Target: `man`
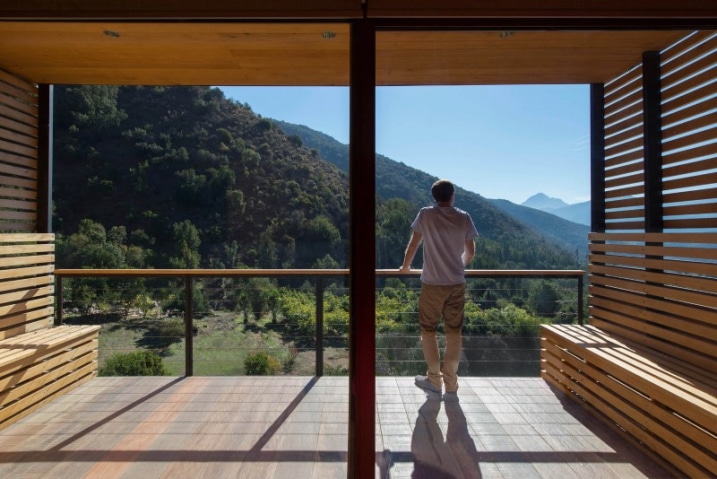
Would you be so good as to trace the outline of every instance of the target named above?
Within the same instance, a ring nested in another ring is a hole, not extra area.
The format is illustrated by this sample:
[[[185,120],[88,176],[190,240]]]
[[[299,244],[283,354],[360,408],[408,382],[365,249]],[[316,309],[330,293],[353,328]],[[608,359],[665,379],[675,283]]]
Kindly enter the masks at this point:
[[[455,187],[449,180],[439,180],[432,185],[431,191],[437,205],[422,208],[412,224],[412,234],[406,249],[400,272],[408,272],[419,245],[423,240],[423,267],[421,275],[422,286],[419,301],[419,320],[422,348],[427,366],[427,374],[415,377],[415,385],[428,392],[441,393],[444,385],[446,393],[443,399],[450,400],[457,399],[458,382],[457,375],[461,345],[461,338],[465,301],[465,268],[475,255],[475,237],[479,235],[469,214],[453,206],[455,198]],[[444,322],[446,340],[442,369],[440,365],[440,355],[436,331],[442,317]]]

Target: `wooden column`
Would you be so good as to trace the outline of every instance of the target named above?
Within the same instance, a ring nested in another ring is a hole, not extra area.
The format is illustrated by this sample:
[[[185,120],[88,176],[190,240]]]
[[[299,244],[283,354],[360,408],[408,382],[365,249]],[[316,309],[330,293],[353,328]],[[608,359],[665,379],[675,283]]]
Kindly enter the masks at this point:
[[[41,84],[38,89],[39,96],[38,101],[39,105],[38,132],[38,167],[37,190],[37,221],[35,231],[39,233],[52,232],[52,185],[53,155],[52,151],[53,139],[53,85]]]
[[[645,232],[662,232],[663,228],[662,158],[661,101],[661,90],[660,53],[656,51],[643,52],[643,105],[644,113],[643,117],[644,135],[644,185],[645,195],[644,199],[645,215]]]
[[[606,226],[606,219],[605,209],[606,205],[605,182],[605,118],[604,95],[604,84],[590,84],[590,111],[591,135],[591,232],[605,232]]]
[[[350,195],[350,218],[349,281],[350,303],[349,352],[349,422],[348,477],[360,479],[375,477],[375,268],[376,264],[375,243],[375,70],[375,23],[371,19],[353,21],[351,29],[350,104],[350,158],[349,173]]]

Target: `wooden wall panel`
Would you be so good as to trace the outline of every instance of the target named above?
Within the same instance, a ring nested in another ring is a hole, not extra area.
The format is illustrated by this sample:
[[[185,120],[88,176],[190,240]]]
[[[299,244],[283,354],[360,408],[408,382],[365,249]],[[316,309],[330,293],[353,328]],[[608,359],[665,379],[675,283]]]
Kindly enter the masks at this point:
[[[666,230],[703,230],[714,231],[717,226],[717,114],[717,96],[714,91],[717,80],[717,35],[709,32],[698,32],[664,52],[662,60],[664,114],[663,119],[663,188],[664,226]]]
[[[12,337],[24,333],[50,327],[54,320],[54,235],[33,233],[0,233],[0,339]]]
[[[605,85],[605,209],[606,231],[617,230],[641,230],[644,226],[644,208],[642,200],[644,194],[643,156],[642,69],[638,67]]]
[[[29,232],[36,231],[38,206],[38,101],[37,86],[0,70],[0,232]]]

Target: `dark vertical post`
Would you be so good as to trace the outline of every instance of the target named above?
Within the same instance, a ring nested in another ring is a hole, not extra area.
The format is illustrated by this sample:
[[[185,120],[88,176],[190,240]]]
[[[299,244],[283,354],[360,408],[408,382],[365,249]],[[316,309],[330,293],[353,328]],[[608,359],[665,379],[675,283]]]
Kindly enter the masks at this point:
[[[349,348],[349,414],[348,477],[360,479],[374,477],[375,473],[375,239],[375,87],[376,52],[375,22],[366,18],[353,21],[351,26],[350,67],[350,163],[349,167],[350,207],[349,283],[350,305]]]
[[[58,326],[62,325],[63,317],[62,313],[63,297],[63,278],[60,276],[55,276],[56,286],[57,289],[56,294],[56,301],[55,320],[54,325]]]
[[[590,84],[590,114],[591,138],[591,231],[603,233],[606,229],[605,158],[605,123],[604,84]]]
[[[662,139],[661,118],[662,114],[661,101],[661,84],[660,53],[656,51],[643,52],[643,96],[644,158],[644,183],[645,195],[644,199],[645,215],[645,232],[662,232],[663,228],[662,159]]]
[[[324,319],[323,315],[324,311],[324,295],[323,278],[317,275],[315,289],[316,305],[316,340],[315,371],[315,375],[319,377],[323,376],[324,350]]]
[[[53,137],[53,128],[52,124],[53,114],[53,86],[46,84],[40,84],[38,88],[39,113],[38,124],[38,171],[37,214],[36,233],[47,233],[52,231],[51,221],[52,201],[52,181],[53,159],[52,149]]]
[[[584,303],[583,299],[584,287],[584,282],[583,275],[578,277],[578,283],[577,287],[578,291],[578,302],[577,306],[578,322],[580,325],[584,325]]]
[[[184,313],[185,331],[185,376],[189,377],[193,375],[193,293],[193,283],[191,275],[185,275],[185,279],[184,283],[185,287],[185,309]]]

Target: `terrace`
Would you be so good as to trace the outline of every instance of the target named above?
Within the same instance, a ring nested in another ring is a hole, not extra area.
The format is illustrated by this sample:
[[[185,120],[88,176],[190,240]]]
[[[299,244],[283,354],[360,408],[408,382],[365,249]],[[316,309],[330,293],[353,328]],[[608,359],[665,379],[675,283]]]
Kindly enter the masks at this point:
[[[411,9],[400,0],[245,1],[176,2],[171,6],[144,0],[101,3],[79,0],[65,7],[41,0],[0,6],[0,193],[0,221],[2,252],[0,367],[3,399],[0,420],[12,422],[2,429],[3,473],[24,477],[40,474],[62,477],[209,475],[321,477],[408,476],[427,450],[436,462],[478,463],[463,475],[550,477],[559,475],[661,477],[669,474],[708,478],[717,474],[717,345],[715,257],[715,72],[717,9],[703,0],[661,1],[647,9],[637,0],[609,0],[578,7],[570,0],[558,0],[540,8],[532,1],[424,3]],[[261,389],[246,389],[247,378],[96,378],[96,327],[54,326],[55,285],[51,210],[51,126],[52,84],[348,85],[351,89],[351,240],[349,278],[349,377],[262,378]],[[375,178],[375,86],[415,84],[515,84],[520,83],[579,83],[591,85],[592,217],[589,268],[589,325],[542,329],[541,378],[467,377],[458,410],[442,402],[438,416],[407,378],[375,377],[375,307]],[[453,437],[449,424],[458,415],[457,445],[432,439]],[[663,470],[646,453],[670,463]],[[598,418],[616,427],[604,429]]]

